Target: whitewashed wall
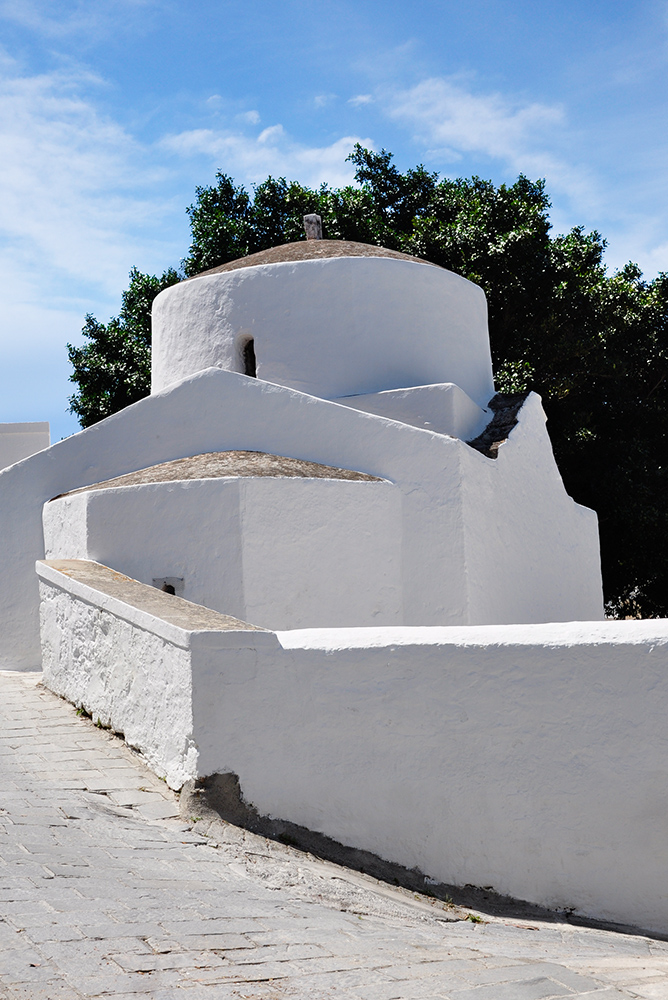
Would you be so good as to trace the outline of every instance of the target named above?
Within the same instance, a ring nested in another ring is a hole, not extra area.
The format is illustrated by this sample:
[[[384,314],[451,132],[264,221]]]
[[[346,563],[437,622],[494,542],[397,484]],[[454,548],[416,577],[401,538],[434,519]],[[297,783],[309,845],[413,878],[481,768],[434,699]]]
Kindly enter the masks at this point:
[[[69,577],[43,563],[38,563],[43,671],[43,682],[51,690],[89,712],[94,719],[122,734],[128,744],[142,751],[152,768],[175,789],[197,774],[198,749],[195,741],[192,708],[192,680],[199,670],[197,656],[225,650],[250,648],[277,647],[275,634],[239,631],[196,631],[183,628]]]
[[[402,517],[401,492],[390,483],[300,478],[231,478],[140,485],[80,493],[47,503],[44,508],[45,558],[91,559],[149,585],[155,578],[183,578],[183,598],[270,629],[401,623],[403,612],[401,561]]]
[[[57,694],[89,712],[95,720],[123,734],[128,744],[142,751],[151,767],[173,787],[180,787],[195,771],[198,752],[193,740],[191,655],[187,633],[154,618],[149,628],[138,626],[133,610],[80,585],[76,596],[44,580],[40,581],[43,670],[43,683]],[[76,592],[76,584],[69,583]]]
[[[39,668],[38,593],[33,561],[44,556],[42,509],[45,502],[61,493],[158,463],[198,453],[230,449],[259,450],[364,472],[393,481],[402,495],[402,574],[413,583],[404,601],[404,624],[478,623],[488,611],[498,621],[592,620],[603,616],[596,517],[567,497],[558,475],[538,398],[522,407],[518,425],[492,462],[460,441],[231,372],[211,368],[144,400],[0,473],[0,566],[4,583],[0,591],[1,665],[9,669]],[[473,597],[481,580],[492,605]],[[472,554],[477,579],[466,573],[467,552]]]
[[[290,821],[446,882],[486,886],[540,904],[664,932],[668,921],[668,803],[665,707],[668,700],[668,621],[567,623],[554,625],[310,630],[277,633],[188,633],[42,567],[45,680],[53,689],[126,733],[175,787],[189,776],[237,773],[245,799],[263,814]]]
[[[492,462],[470,447],[461,452],[461,469],[464,516],[464,546],[467,571],[467,624],[501,624],[515,622],[564,621],[581,618],[603,618],[599,543],[596,513],[573,502],[566,492],[553,456],[540,397],[532,393],[524,404],[519,421],[506,444],[501,446],[498,459]],[[516,614],[519,607],[527,609],[525,616]],[[572,613],[578,607],[586,613]],[[560,609],[572,611],[561,615]]]
[[[242,342],[253,337],[258,377],[326,399],[444,381],[458,384],[478,405],[485,407],[494,392],[488,332],[486,300],[482,289],[456,274],[431,265],[380,257],[360,258],[342,257],[254,266],[193,279],[165,289],[152,305],[152,384],[154,392],[206,368],[214,366],[243,373]]]
[[[25,422],[23,423],[0,423],[0,469],[8,467],[50,446],[50,430],[48,422]]]
[[[355,395],[337,398],[336,402],[367,412],[378,414],[410,425],[439,433],[452,435],[466,441],[473,440],[482,432],[492,416],[492,412],[479,406],[458,386],[452,383],[444,383],[405,388],[364,395]]]
[[[450,883],[479,885],[554,908],[573,907],[582,914],[664,931],[668,923],[668,800],[665,708],[668,703],[668,620],[525,626],[315,631],[277,634],[285,655],[267,654],[252,672],[210,664],[192,689],[200,774],[221,771],[238,773],[244,795],[262,813],[289,820]],[[213,688],[232,696],[213,698]]]

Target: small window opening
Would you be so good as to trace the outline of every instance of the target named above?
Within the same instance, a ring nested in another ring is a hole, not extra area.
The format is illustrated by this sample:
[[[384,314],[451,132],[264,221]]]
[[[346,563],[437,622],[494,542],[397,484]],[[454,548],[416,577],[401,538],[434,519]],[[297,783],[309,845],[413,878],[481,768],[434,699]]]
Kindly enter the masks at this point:
[[[242,356],[243,360],[244,372],[246,376],[257,378],[256,367],[256,357],[254,347],[254,342],[253,338],[249,338],[243,345]]]
[[[182,597],[184,592],[184,578],[168,577],[166,578],[153,578],[153,586],[164,593],[176,596]]]

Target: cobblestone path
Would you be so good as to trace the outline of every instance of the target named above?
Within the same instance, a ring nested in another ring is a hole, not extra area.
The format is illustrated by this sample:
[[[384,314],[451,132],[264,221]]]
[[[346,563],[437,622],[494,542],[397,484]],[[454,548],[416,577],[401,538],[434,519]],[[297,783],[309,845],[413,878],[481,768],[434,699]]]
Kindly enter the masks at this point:
[[[668,1000],[668,944],[647,938],[561,924],[486,917],[476,923],[463,911],[434,904],[230,826],[217,845],[178,818],[178,800],[119,739],[78,717],[73,708],[38,686],[38,676],[0,673],[0,996],[5,1000],[71,1000],[102,996],[159,1000],[201,1000],[306,998],[488,1000],[546,1000],[551,997]]]

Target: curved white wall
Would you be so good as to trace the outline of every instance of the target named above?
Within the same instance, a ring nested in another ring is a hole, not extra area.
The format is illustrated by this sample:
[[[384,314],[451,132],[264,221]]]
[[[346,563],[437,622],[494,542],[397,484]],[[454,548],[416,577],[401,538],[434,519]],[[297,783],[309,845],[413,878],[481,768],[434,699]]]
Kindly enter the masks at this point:
[[[486,301],[482,289],[463,278],[436,266],[394,259],[344,257],[261,265],[197,278],[165,289],[153,303],[152,393],[210,366],[244,374],[243,344],[253,337],[259,378],[326,399],[440,382],[456,383],[479,405],[485,407],[494,391],[488,333]]]

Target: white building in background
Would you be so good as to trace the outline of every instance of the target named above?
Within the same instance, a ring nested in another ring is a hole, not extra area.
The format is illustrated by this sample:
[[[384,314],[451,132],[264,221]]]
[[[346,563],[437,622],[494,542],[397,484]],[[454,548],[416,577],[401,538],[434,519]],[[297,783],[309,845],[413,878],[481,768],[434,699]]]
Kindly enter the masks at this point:
[[[16,422],[14,423],[0,423],[0,470],[8,467],[50,446],[50,430],[48,422]]]

